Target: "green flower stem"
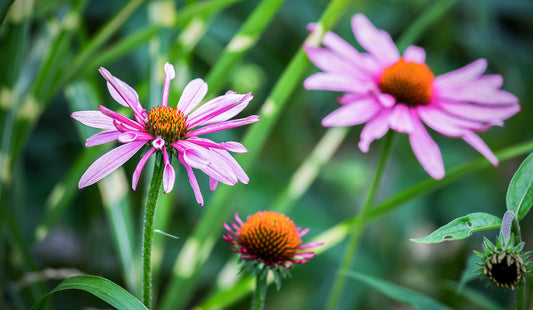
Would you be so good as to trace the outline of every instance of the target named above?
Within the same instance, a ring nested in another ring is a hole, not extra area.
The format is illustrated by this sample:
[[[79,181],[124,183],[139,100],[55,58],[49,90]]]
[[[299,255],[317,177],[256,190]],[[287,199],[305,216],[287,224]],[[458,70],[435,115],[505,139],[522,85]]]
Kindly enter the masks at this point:
[[[385,138],[384,145],[378,164],[365,200],[359,213],[359,215],[350,227],[350,234],[348,244],[338,273],[326,308],[331,310],[336,309],[346,279],[346,275],[345,271],[349,269],[356,252],[359,240],[363,229],[367,223],[371,207],[380,184],[385,166],[389,157],[394,135],[394,132],[390,132]]]
[[[223,187],[217,190],[201,220],[195,228],[194,232],[186,241],[173,268],[173,277],[169,288],[163,298],[161,310],[181,309],[188,302],[198,283],[200,270],[207,260],[215,243],[219,239],[219,235],[222,230],[220,219],[229,216],[235,204],[228,201],[235,198],[236,184],[233,188]],[[280,78],[260,111],[261,121],[258,126],[252,125],[246,134],[243,143],[249,149],[249,153],[239,159],[242,167],[246,171],[252,168],[266,141],[271,130],[286,104],[290,95],[301,79],[309,62],[304,52],[301,48],[294,57]],[[346,7],[352,2],[348,0],[332,0],[318,22],[324,31],[329,30],[345,11]],[[307,38],[306,44],[317,45],[320,38],[314,33]]]
[[[517,286],[516,297],[516,309],[519,310],[523,310],[527,309],[526,306],[526,293],[525,295],[526,289],[526,285],[527,281],[523,278],[522,277],[521,283]]]
[[[263,310],[264,308],[265,303],[268,284],[267,283],[267,277],[266,273],[264,274],[258,274],[256,277],[256,283],[255,290],[253,296],[251,308],[251,310]]]
[[[151,261],[153,237],[154,237],[154,223],[157,201],[158,196],[161,188],[164,166],[162,154],[158,154],[156,161],[150,186],[145,210],[143,234],[142,256],[142,298],[144,305],[150,309],[152,308],[152,266]]]

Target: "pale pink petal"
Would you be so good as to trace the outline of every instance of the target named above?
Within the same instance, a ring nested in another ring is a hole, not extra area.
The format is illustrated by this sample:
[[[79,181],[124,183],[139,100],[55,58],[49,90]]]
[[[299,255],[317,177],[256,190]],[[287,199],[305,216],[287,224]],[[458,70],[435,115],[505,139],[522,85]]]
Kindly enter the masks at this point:
[[[217,180],[211,177],[209,177],[209,180],[210,190],[213,191],[217,188],[218,182]]]
[[[199,125],[205,125],[225,121],[233,117],[242,111],[254,97],[249,93],[244,95],[233,93],[229,93],[222,96],[220,96],[209,101],[193,112],[188,117],[188,123],[191,129],[192,128]]]
[[[253,123],[259,121],[259,116],[253,115],[246,118],[232,120],[224,122],[217,123],[209,125],[203,127],[187,133],[185,137],[186,138],[205,134],[237,127]]]
[[[352,46],[344,40],[332,32],[327,32],[324,36],[322,40],[324,46],[328,47],[336,53],[344,58],[345,60],[350,62],[365,72],[370,76],[374,76],[378,74],[383,69],[381,65],[375,61],[372,57],[367,54],[363,54],[358,51]]]
[[[159,150],[162,150],[165,145],[165,143],[164,139],[161,138],[161,136],[158,136],[157,138],[152,141],[152,143],[153,147]]]
[[[443,99],[457,101],[463,101],[488,105],[518,105],[518,98],[512,94],[506,91],[489,89],[483,86],[471,85],[471,83],[467,83],[464,87],[458,88],[448,91],[438,91],[438,98]]]
[[[303,47],[310,61],[316,66],[326,72],[334,73],[338,73],[343,75],[354,76],[362,80],[368,80],[370,79],[369,75],[364,73],[357,67],[353,66],[351,62],[347,62],[346,59],[338,57],[336,54],[327,49],[318,47],[308,46],[304,45]]]
[[[361,137],[358,147],[359,145],[360,150],[365,153],[368,152],[370,144],[376,139],[383,137],[389,129],[389,119],[391,111],[390,109],[384,109],[379,113],[365,125],[361,133]]]
[[[492,105],[488,106],[478,105],[468,103],[456,102],[445,100],[439,100],[439,105],[441,109],[451,114],[467,119],[477,121],[486,122],[492,124],[500,125],[502,121],[514,115],[520,110],[520,106],[518,104],[514,105],[500,105],[502,106]]]
[[[390,36],[387,32],[376,28],[374,26],[365,15],[358,13],[352,17],[352,28],[355,36],[360,45],[367,51],[378,59],[384,67],[391,65],[397,61],[400,57],[398,50]]]
[[[113,98],[119,103],[124,106],[129,106],[133,110],[135,114],[142,114],[144,110],[141,104],[140,104],[138,95],[136,91],[126,83],[117,78],[112,75],[109,71],[102,67],[101,66],[98,70],[107,81],[108,90]]]
[[[195,197],[199,205],[203,206],[203,199],[197,180],[191,167],[185,162],[181,153],[179,153],[178,156],[179,161],[180,161],[185,168],[186,169],[190,184],[192,188],[195,195]]]
[[[191,81],[187,84],[181,96],[177,105],[177,109],[181,111],[187,116],[201,101],[207,93],[208,89],[208,85],[203,80],[198,78]]]
[[[101,113],[115,120],[131,127],[137,129],[141,131],[145,131],[145,128],[136,122],[133,121],[127,118],[116,112],[105,107],[100,105],[98,108]]]
[[[498,160],[497,158],[490,149],[479,136],[472,132],[468,131],[463,136],[463,140],[469,144],[475,149],[488,159],[494,166],[498,166]]]
[[[304,82],[304,87],[307,89],[336,91],[354,93],[359,94],[363,94],[367,92],[375,86],[372,82],[360,80],[353,76],[352,75],[335,73],[318,72],[308,77]]]
[[[142,148],[145,142],[134,142],[125,144],[113,149],[100,157],[90,166],[82,176],[79,182],[79,189],[93,184],[100,180],[111,173],[132,157],[136,152]]]
[[[380,102],[383,107],[388,108],[392,108],[396,103],[396,98],[393,96],[389,94],[383,93],[378,93],[374,95],[376,95],[376,99]]]
[[[390,128],[403,133],[409,133],[413,131],[413,122],[410,110],[406,105],[402,104],[397,104],[392,108],[392,112],[389,118],[389,124]]]
[[[430,127],[438,132],[447,136],[456,137],[462,136],[465,130],[478,130],[476,131],[484,130],[491,126],[491,124],[476,121],[468,120],[464,118],[455,116],[448,113],[443,110],[429,106],[417,106],[417,112],[421,120]]]
[[[86,147],[90,147],[107,143],[117,140],[121,133],[121,132],[114,130],[109,130],[111,131],[106,131],[98,133],[93,135],[87,139],[85,145]]]
[[[142,171],[146,163],[149,158],[156,150],[155,148],[151,148],[146,154],[145,153],[141,159],[138,163],[135,170],[134,171],[132,179],[132,190],[136,190],[137,185]]]
[[[438,146],[429,134],[422,123],[418,120],[413,111],[413,121],[414,129],[409,135],[409,139],[413,152],[424,169],[429,175],[435,179],[439,180],[443,178],[445,174],[445,172],[441,154]]]
[[[322,126],[329,127],[335,127],[350,126],[360,124],[365,122],[372,118],[377,113],[382,109],[379,103],[378,103],[373,99],[368,97],[358,101],[348,104],[343,105],[325,117],[322,121]]]
[[[436,77],[434,81],[434,87],[440,89],[444,87],[451,87],[472,81],[481,76],[486,69],[487,63],[485,59],[479,59],[461,68],[447,73]]]
[[[168,100],[170,84],[171,80],[175,78],[175,71],[173,65],[167,62],[164,66],[165,77],[162,95],[161,107],[167,107],[168,105]]]
[[[206,148],[213,148],[222,149],[233,152],[238,153],[246,153],[248,152],[246,148],[240,143],[231,141],[230,142],[216,143],[210,140],[205,138],[196,137],[192,137],[187,140],[187,141],[203,147]]]
[[[163,151],[164,165],[165,165],[163,173],[163,185],[164,193],[166,194],[170,192],[173,189],[175,181],[175,171],[171,164],[170,163],[168,155],[165,147],[163,147]]]
[[[249,180],[249,178],[245,172],[235,159],[230,155],[227,151],[219,149],[212,149],[211,151],[219,155],[221,160],[229,167],[230,167],[233,172],[237,178],[241,183],[248,184]]]
[[[113,124],[113,119],[103,114],[99,111],[76,111],[71,114],[71,117],[85,125],[96,128],[112,130],[115,128]]]
[[[412,62],[420,64],[424,64],[425,62],[426,55],[424,49],[420,47],[414,46],[409,46],[404,52],[403,56],[401,57],[407,62]]]
[[[120,134],[120,135],[117,140],[122,143],[127,143],[135,141],[144,141],[146,142],[155,138],[150,134],[145,132],[127,132]]]

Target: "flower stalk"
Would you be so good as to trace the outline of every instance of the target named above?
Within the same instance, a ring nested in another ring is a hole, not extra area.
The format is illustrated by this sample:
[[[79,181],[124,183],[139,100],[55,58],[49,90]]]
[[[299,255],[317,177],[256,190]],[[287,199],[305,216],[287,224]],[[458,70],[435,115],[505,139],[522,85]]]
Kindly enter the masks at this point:
[[[145,306],[150,309],[152,308],[152,266],[151,261],[152,247],[154,235],[154,222],[158,196],[161,189],[164,167],[163,156],[158,153],[154,167],[153,174],[150,186],[145,210],[144,221],[143,235],[142,254],[143,252],[142,261],[142,300]]]
[[[252,301],[251,310],[263,310],[266,298],[267,288],[268,284],[267,283],[267,272],[263,272],[265,273],[258,274],[256,277],[256,283],[255,290],[254,292]]]
[[[366,226],[374,199],[381,181],[386,162],[389,156],[394,137],[394,133],[392,132],[387,135],[385,140],[385,144],[369,189],[366,198],[359,214],[353,222],[350,228],[350,232],[348,244],[338,273],[332,290],[329,299],[327,306],[328,310],[335,310],[339,301],[346,278],[346,273],[342,272],[349,269],[350,265],[354,258],[362,230]]]

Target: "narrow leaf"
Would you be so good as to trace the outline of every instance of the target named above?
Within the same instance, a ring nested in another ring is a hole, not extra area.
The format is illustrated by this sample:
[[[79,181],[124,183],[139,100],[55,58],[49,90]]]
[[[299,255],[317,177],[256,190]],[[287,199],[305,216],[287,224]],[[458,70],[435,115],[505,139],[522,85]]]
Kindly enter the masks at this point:
[[[533,203],[533,153],[531,153],[522,163],[518,169],[510,182],[506,198],[507,210],[514,212],[517,216],[518,220],[521,220],[529,211]]]
[[[411,241],[419,243],[439,243],[445,241],[457,240],[466,238],[476,231],[497,228],[501,226],[501,219],[492,215],[481,212],[476,213],[472,213],[454,220],[438,229],[429,235],[423,238],[411,239]]]
[[[72,289],[82,290],[92,294],[119,310],[147,310],[147,308],[136,298],[123,288],[111,281],[104,278],[88,275],[72,276],[60,283],[55,289],[44,295],[32,306],[31,310],[43,309],[47,300],[52,294],[60,291]]]
[[[389,297],[395,300],[412,306],[418,310],[445,310],[452,309],[427,296],[409,289],[402,287],[380,279],[352,271],[346,272],[347,276],[358,280],[378,290]]]

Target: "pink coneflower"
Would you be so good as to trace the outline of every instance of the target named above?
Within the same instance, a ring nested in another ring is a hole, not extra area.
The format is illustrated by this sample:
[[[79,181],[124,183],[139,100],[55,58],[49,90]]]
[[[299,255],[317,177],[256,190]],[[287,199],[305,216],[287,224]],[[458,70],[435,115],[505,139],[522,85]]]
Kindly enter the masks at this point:
[[[301,227],[296,227],[292,220],[286,216],[282,214],[270,211],[261,211],[247,218],[244,224],[237,214],[235,214],[235,219],[237,223],[223,224],[228,233],[222,238],[236,247],[232,251],[240,253],[243,260],[262,263],[269,267],[281,267],[290,268],[291,264],[299,264],[306,263],[307,260],[315,256],[314,252],[305,250],[323,244],[314,242],[312,243],[302,244],[301,237],[307,233],[309,229],[302,230]]]
[[[304,83],[305,88],[346,92],[338,101],[342,106],[323,119],[322,124],[327,127],[338,126],[349,126],[366,123],[362,131],[359,146],[362,152],[367,152],[372,141],[385,135],[389,129],[408,134],[412,150],[425,170],[435,179],[441,179],[445,173],[440,150],[425,128],[424,123],[439,133],[451,137],[460,137],[487,158],[494,165],[498,164],[497,158],[479,136],[473,132],[485,130],[494,125],[503,126],[503,121],[519,111],[518,99],[510,93],[500,89],[504,79],[499,75],[483,75],[487,65],[485,59],[480,59],[462,68],[436,77],[425,63],[425,52],[421,47],[409,46],[401,56],[388,33],[375,28],[363,14],[356,14],[352,19],[352,28],[358,42],[368,52],[363,54],[332,32],[326,32],[322,42],[326,48],[303,46],[309,58],[318,68],[324,71],[314,74],[306,79]]]
[[[249,179],[241,167],[228,152],[246,153],[247,151],[243,145],[237,142],[216,143],[199,135],[206,134],[252,123],[258,121],[260,117],[253,115],[242,119],[228,120],[243,110],[254,96],[250,94],[240,94],[230,91],[224,95],[213,99],[195,109],[207,92],[208,85],[201,79],[195,79],[187,84],[176,107],[168,107],[168,99],[170,82],[175,76],[174,67],[167,62],[164,67],[165,77],[161,105],[153,108],[147,113],[140,103],[138,95],[135,90],[102,67],[99,71],[106,80],[110,94],[119,104],[132,108],[134,115],[134,120],[125,117],[103,106],[99,106],[97,111],[80,111],[72,113],[72,117],[85,125],[106,130],[87,138],[86,147],[98,145],[116,140],[122,144],[102,156],[93,163],[82,176],[79,182],[79,189],[93,184],[108,175],[127,161],[144,146],[151,147],[141,158],[133,174],[132,187],[135,191],[142,170],[149,157],[157,151],[161,151],[164,159],[163,188],[166,194],[174,188],[175,172],[170,162],[173,154],[177,154],[178,159],[185,168],[198,203],[203,206],[203,198],[192,167],[200,170],[210,176],[210,189],[214,191],[219,181],[232,186],[238,182],[248,183]]]

